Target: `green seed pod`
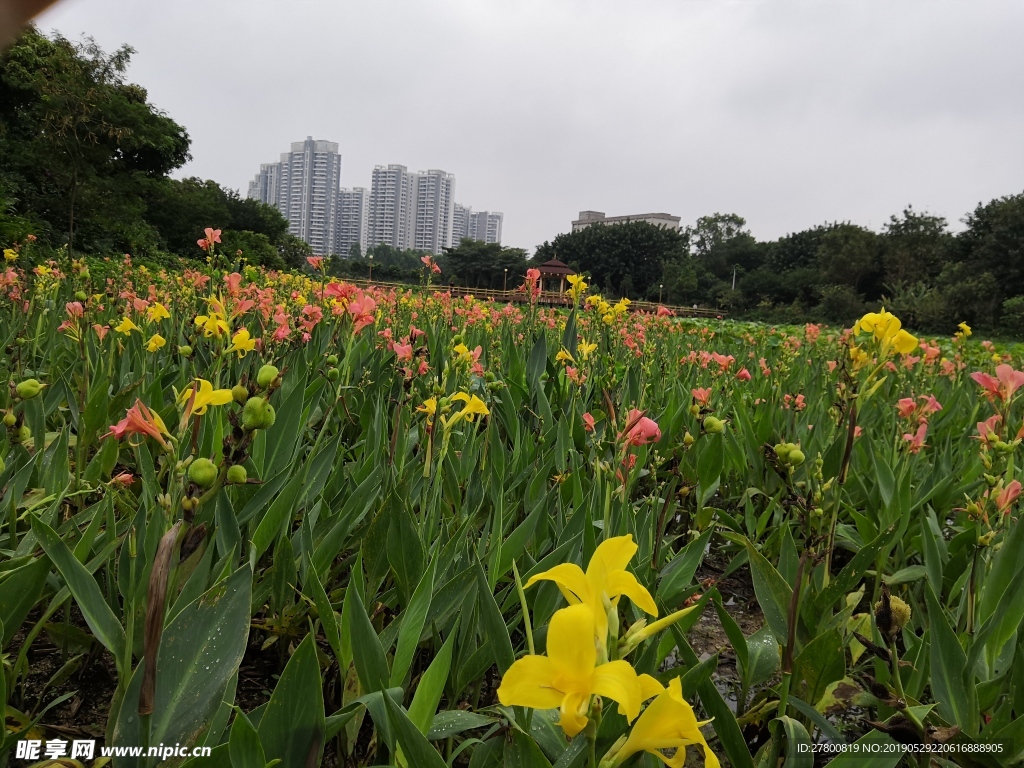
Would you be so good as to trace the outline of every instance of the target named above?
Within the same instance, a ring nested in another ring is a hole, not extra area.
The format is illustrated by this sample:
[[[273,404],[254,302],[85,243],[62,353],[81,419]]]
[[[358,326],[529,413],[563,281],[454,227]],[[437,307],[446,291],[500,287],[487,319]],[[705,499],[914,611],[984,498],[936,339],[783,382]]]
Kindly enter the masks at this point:
[[[784,462],[788,461],[791,449],[790,444],[784,442],[775,445],[774,450],[780,461]]]
[[[460,344],[464,343],[463,335],[457,333],[452,339],[452,345],[457,346]]]
[[[247,471],[245,467],[241,465],[232,465],[227,472],[227,482],[233,484],[242,484],[246,482],[247,478]]]
[[[719,419],[713,416],[707,416],[704,421],[703,424],[705,432],[709,434],[719,434],[724,432],[724,423]]]
[[[32,435],[30,430],[27,426],[23,425],[17,428],[11,438],[13,443],[23,443],[30,439]]]
[[[336,366],[340,360],[336,355],[332,354],[327,356],[326,363],[330,366]]]
[[[694,445],[695,439],[692,434],[687,431],[684,436],[683,440],[683,444],[688,447]]]
[[[261,367],[257,374],[257,383],[260,388],[264,389],[268,388],[279,375],[279,369],[272,365],[266,364]]]
[[[16,392],[18,397],[24,400],[29,400],[39,395],[44,385],[37,380],[33,378],[27,379],[19,383],[16,387]]]
[[[209,459],[205,458],[198,458],[190,464],[188,472],[189,479],[197,485],[205,489],[212,487],[217,478],[218,472],[217,466]]]
[[[334,382],[338,380],[340,373],[339,369],[333,367],[328,369],[327,373],[327,377],[330,381]]]
[[[689,410],[692,416],[699,416],[700,412],[700,406],[695,403],[690,406]]]
[[[13,411],[7,411],[3,418],[3,422],[6,427],[13,427],[16,423],[17,419]]]
[[[802,464],[805,460],[805,454],[797,448],[790,451],[789,453],[788,462],[791,466],[796,467]]]
[[[187,357],[191,356],[193,351],[192,347],[188,345],[183,345],[178,347],[178,351],[182,356]]]
[[[234,401],[240,404],[244,404],[247,400],[249,395],[247,388],[239,384],[232,387],[231,391]]]
[[[485,382],[490,383],[494,382],[497,379],[494,373],[490,371],[485,371],[484,378]]]
[[[83,302],[88,300],[88,296],[85,292],[80,290],[75,293],[75,297],[77,301]]]
[[[259,429],[267,429],[273,425],[276,419],[275,409],[262,397],[254,396],[247,401],[243,409],[242,421],[243,429],[250,432]]]

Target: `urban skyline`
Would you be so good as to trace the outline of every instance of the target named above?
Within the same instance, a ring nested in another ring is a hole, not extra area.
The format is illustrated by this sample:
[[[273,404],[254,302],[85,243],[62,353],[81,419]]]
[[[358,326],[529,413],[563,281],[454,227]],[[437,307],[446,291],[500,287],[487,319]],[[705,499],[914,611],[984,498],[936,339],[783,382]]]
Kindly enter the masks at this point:
[[[259,171],[249,183],[247,197],[275,206],[289,222],[289,232],[308,243],[316,254],[349,257],[357,246],[360,257],[376,245],[383,244],[403,250],[410,249],[439,255],[466,237],[500,244],[503,221],[502,212],[476,211],[455,201],[456,175],[439,169],[411,172],[401,164],[378,165],[373,168],[370,187],[341,188],[342,159],[337,142],[317,140],[308,135],[304,142],[292,142],[290,152],[282,153],[278,162],[261,164]]]

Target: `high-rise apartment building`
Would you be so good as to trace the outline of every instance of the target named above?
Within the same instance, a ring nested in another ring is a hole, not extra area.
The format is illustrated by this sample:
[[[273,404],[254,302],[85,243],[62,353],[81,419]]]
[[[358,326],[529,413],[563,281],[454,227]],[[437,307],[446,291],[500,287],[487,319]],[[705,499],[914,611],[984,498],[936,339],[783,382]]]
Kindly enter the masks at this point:
[[[471,212],[468,218],[467,237],[489,243],[500,243],[503,220],[503,214],[499,212],[479,211],[481,212]]]
[[[316,255],[329,255],[336,252],[334,240],[337,226],[338,199],[341,173],[341,159],[337,142],[315,141],[310,136],[303,142],[292,143],[290,152],[281,154],[279,163],[264,164],[249,186],[248,196],[277,207],[289,223],[289,232],[308,243]]]
[[[454,197],[455,179],[454,175],[439,170],[433,169],[415,174],[415,219],[413,227],[413,248],[439,255],[452,244],[452,229],[454,210]]]
[[[414,231],[414,215],[416,184],[416,174],[412,173],[403,165],[392,164],[387,166],[379,165],[373,169],[368,214],[368,247],[383,243],[402,250],[413,247]]]
[[[370,194],[366,188],[342,189],[339,194],[337,225],[335,236],[335,253],[342,257],[350,257],[354,245],[359,245],[359,255],[365,256],[368,246],[368,222]]]
[[[469,237],[469,218],[472,213],[472,208],[455,203],[453,211],[452,223],[452,246],[457,247],[463,238]]]

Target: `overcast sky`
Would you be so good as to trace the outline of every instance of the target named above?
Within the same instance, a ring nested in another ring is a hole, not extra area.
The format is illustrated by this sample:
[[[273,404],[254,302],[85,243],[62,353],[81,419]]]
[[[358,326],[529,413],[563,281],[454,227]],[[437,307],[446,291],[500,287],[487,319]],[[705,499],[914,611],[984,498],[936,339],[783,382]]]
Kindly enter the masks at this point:
[[[908,204],[946,217],[953,226],[980,201],[1024,191],[1024,7],[1022,0],[378,0],[177,0],[161,3],[132,0],[64,0],[37,21],[42,31],[92,35],[107,50],[127,42],[137,50],[129,77],[148,89],[151,102],[188,128],[194,160],[182,170],[243,191],[256,170],[308,135],[338,142],[343,159],[342,186],[368,186],[374,164],[401,163],[413,170],[439,168],[456,174],[456,200],[477,210],[504,211],[504,243],[530,249],[566,230],[581,209],[595,209],[611,215],[661,211],[681,216],[684,224],[716,211],[744,215],[753,234],[764,240],[831,220],[848,220],[877,229]]]

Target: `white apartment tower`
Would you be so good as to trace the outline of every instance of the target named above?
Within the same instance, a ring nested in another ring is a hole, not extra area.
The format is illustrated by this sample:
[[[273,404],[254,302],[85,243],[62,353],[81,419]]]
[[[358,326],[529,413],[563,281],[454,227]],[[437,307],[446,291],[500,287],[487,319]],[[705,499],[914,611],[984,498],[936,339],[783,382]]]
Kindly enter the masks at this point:
[[[470,212],[468,219],[468,237],[489,243],[500,243],[503,223],[503,214],[499,212],[479,211],[481,212]]]
[[[339,195],[337,225],[335,236],[335,253],[343,258],[350,256],[353,245],[358,245],[360,255],[365,256],[368,246],[368,230],[370,195],[368,190],[362,187],[351,189],[341,188]]]
[[[248,197],[276,206],[289,222],[289,232],[308,243],[316,255],[329,255],[336,252],[334,240],[336,235],[341,163],[338,143],[326,141],[314,141],[310,136],[305,141],[292,143],[290,152],[281,154],[279,163],[264,164],[249,186]]]
[[[472,208],[455,203],[453,211],[452,223],[452,246],[456,247],[460,244],[462,239],[469,237],[469,218],[472,213]]]
[[[386,166],[378,165],[373,169],[368,214],[368,247],[383,243],[401,250],[413,247],[416,174],[410,173],[404,165],[391,164]]]
[[[415,220],[413,230],[414,237],[413,248],[439,255],[452,244],[452,230],[454,210],[454,198],[455,176],[440,170],[432,169],[415,174]]]

